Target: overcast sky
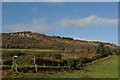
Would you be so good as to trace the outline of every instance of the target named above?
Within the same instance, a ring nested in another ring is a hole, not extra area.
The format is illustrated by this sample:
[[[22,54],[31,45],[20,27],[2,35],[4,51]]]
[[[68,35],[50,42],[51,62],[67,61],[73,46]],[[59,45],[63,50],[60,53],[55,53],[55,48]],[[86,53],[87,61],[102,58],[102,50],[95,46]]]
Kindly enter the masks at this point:
[[[117,2],[74,2],[50,2],[25,2],[27,3],[23,2],[14,3],[16,2],[8,3],[3,2],[2,4],[2,8],[3,22],[2,32],[9,32],[26,31],[30,31],[35,32],[42,33],[53,36],[53,35],[60,36],[72,37],[78,39],[92,40],[96,41],[101,41],[113,43],[118,43],[118,23],[117,19],[118,15],[118,7]]]

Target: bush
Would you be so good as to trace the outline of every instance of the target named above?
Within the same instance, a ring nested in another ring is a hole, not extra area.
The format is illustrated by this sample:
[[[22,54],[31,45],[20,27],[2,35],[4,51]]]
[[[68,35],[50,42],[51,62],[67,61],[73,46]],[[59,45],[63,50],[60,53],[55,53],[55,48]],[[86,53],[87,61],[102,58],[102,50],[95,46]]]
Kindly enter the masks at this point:
[[[72,59],[67,59],[67,65],[74,68],[75,69],[79,70],[81,66],[80,67],[80,63],[79,59],[70,58]]]
[[[105,45],[103,43],[99,43],[99,44],[96,50],[96,53],[103,53],[101,54],[105,53]]]
[[[79,65],[79,60],[77,59],[73,59],[72,62],[71,67],[77,68],[78,63]]]
[[[54,59],[62,59],[62,58],[61,54],[55,54],[53,55]]]
[[[79,59],[81,64],[92,62],[92,59],[90,59],[86,57],[80,57]]]
[[[74,40],[73,38],[66,37],[62,37],[62,39]]]
[[[117,52],[116,51],[112,51],[109,47],[104,45],[104,43],[99,43],[98,47],[96,49],[96,53],[99,53],[103,55],[101,56],[105,56],[105,57],[113,53],[113,52]]]

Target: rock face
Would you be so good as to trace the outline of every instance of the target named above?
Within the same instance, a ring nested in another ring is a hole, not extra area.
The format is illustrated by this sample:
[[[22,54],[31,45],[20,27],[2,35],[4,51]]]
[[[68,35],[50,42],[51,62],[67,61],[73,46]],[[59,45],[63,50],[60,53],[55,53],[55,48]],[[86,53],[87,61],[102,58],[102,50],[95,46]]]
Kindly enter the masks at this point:
[[[35,37],[35,35],[29,31],[26,31],[22,32],[10,33],[10,35],[14,36],[27,37]]]

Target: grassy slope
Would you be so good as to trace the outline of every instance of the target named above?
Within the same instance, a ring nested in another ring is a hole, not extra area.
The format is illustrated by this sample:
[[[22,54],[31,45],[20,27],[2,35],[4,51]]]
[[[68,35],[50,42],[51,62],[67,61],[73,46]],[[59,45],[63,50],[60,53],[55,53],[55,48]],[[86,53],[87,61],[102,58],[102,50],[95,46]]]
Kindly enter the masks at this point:
[[[68,72],[62,72],[50,75],[51,74],[46,74],[34,73],[36,74],[32,73],[21,73],[18,75],[14,74],[10,76],[13,77],[22,77],[27,78],[25,77],[36,78],[117,78],[118,76],[118,56],[114,56],[116,55],[112,56],[112,59],[108,60],[98,63],[96,63],[96,64],[85,67],[85,69],[83,70]]]
[[[88,70],[92,70],[92,72],[88,72],[88,75],[92,76],[90,77],[99,78],[117,78],[118,76],[118,56],[112,56],[112,59],[105,61],[104,60],[101,64],[101,62],[91,66],[87,67]]]
[[[67,77],[72,78],[84,78],[82,77],[87,78],[117,78],[118,76],[118,61],[117,63],[118,59],[118,56],[112,56],[112,59],[98,63],[97,63],[93,65],[88,66],[84,69],[86,70],[73,71],[75,72],[60,74],[52,75],[52,77],[57,77],[64,78],[62,77],[67,78],[69,78]]]
[[[47,49],[3,49],[1,50],[12,51],[29,51],[34,52],[32,51],[44,52],[56,51],[60,51],[59,50],[55,50]]]

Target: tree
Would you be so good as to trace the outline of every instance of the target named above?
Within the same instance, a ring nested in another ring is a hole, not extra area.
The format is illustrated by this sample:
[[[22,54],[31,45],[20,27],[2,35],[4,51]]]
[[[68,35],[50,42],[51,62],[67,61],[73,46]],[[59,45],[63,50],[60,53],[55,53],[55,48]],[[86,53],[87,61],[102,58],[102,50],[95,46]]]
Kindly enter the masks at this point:
[[[79,64],[79,60],[77,59],[73,59],[71,65],[71,67],[74,67],[74,69],[80,69],[76,66]]]
[[[109,46],[105,46],[104,43],[100,43],[96,49],[96,53],[98,53],[103,54],[101,55],[105,57],[114,53],[110,47]]]
[[[105,53],[103,54],[109,55],[111,52],[110,48],[107,46],[105,49]]]
[[[106,48],[104,44],[105,43],[99,43],[99,44],[96,50],[96,53],[99,53],[104,54],[105,52],[105,48]]]

